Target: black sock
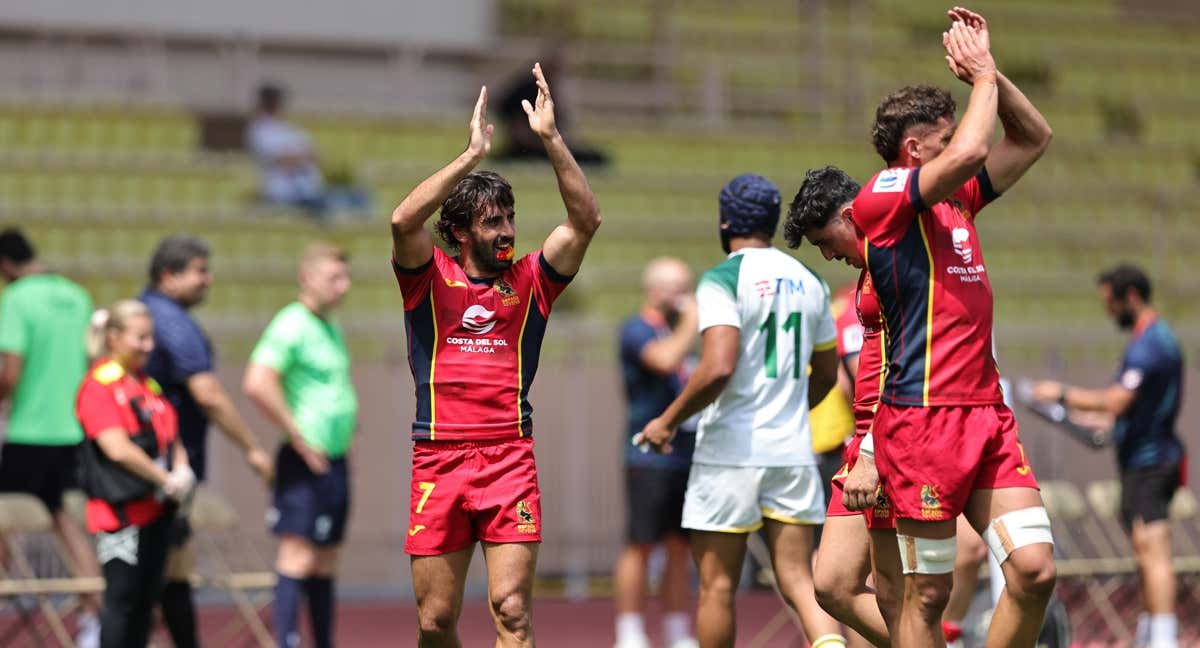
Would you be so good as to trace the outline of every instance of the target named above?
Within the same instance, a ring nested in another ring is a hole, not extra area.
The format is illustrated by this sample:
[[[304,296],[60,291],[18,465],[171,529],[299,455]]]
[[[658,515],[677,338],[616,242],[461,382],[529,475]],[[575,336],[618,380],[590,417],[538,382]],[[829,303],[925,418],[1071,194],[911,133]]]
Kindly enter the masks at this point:
[[[309,609],[315,644],[317,648],[330,648],[333,644],[333,633],[334,583],[331,578],[323,577],[310,577],[304,582],[308,599]]]
[[[298,615],[305,582],[277,573],[277,578],[273,606],[274,629],[279,648],[293,648],[300,645],[300,639],[298,623]]]
[[[161,606],[165,623],[176,648],[198,648],[199,644],[196,632],[196,619],[195,610],[192,598],[192,589],[190,583],[179,581],[169,581],[164,588],[161,599]]]

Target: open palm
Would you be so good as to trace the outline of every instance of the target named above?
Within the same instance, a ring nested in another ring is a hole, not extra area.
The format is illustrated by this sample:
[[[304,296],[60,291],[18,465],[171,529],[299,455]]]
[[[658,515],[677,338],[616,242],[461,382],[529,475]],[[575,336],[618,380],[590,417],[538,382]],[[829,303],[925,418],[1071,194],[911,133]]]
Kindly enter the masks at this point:
[[[469,127],[469,137],[468,150],[481,158],[485,156],[490,152],[492,135],[495,127],[487,122],[487,87],[482,86]]]
[[[557,134],[554,111],[554,104],[547,81],[539,63],[535,63],[532,72],[535,77],[538,88],[538,92],[533,105],[527,100],[522,100],[522,106],[528,117],[530,128],[542,138],[549,138]]]

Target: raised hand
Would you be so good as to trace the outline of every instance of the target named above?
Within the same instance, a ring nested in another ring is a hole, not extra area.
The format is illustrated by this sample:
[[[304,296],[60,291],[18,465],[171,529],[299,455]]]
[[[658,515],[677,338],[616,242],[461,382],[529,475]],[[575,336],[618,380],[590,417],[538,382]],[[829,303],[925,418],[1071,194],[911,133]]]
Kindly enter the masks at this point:
[[[951,71],[961,80],[972,85],[978,77],[995,76],[996,67],[990,51],[986,46],[987,40],[986,31],[981,35],[961,21],[955,21],[947,32],[943,32],[943,44],[947,53],[946,60]]]
[[[555,122],[554,104],[549,87],[539,63],[535,63],[532,72],[535,77],[538,88],[538,92],[534,104],[530,104],[529,100],[522,100],[522,106],[528,118],[531,129],[544,140],[554,137],[558,133]]]
[[[990,35],[988,29],[987,21],[979,14],[965,8],[957,6],[947,12],[948,17],[954,22],[961,22],[974,31],[978,37],[982,38],[982,45],[990,51]]]
[[[468,151],[478,158],[483,158],[490,152],[492,135],[494,131],[494,125],[487,123],[487,87],[482,85],[469,126],[469,136]]]

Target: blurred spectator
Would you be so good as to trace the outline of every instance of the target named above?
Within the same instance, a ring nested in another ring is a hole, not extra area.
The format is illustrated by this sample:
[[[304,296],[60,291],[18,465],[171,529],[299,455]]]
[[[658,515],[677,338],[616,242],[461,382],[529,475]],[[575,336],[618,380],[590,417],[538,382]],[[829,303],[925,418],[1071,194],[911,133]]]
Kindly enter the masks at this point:
[[[154,251],[149,270],[150,284],[139,298],[149,308],[155,323],[154,337],[155,347],[146,365],[146,372],[160,384],[164,395],[178,413],[180,438],[198,479],[203,482],[206,472],[206,439],[209,420],[213,420],[242,452],[251,468],[266,481],[270,481],[272,469],[270,457],[263,450],[235,408],[231,399],[216,377],[212,347],[205,333],[187,311],[203,302],[212,279],[208,269],[209,249],[204,242],[192,236],[178,235],[163,239]],[[163,591],[163,615],[176,647],[183,648],[197,645],[195,614],[189,578],[194,561],[189,542],[190,531],[185,518],[180,518],[171,536],[173,549],[168,566],[168,582]]]
[[[495,157],[502,160],[546,159],[547,153],[539,137],[530,127],[522,101],[528,101],[532,106],[538,91],[536,80],[523,71],[510,81],[500,93],[499,110],[507,138],[506,146]],[[609,156],[602,151],[579,144],[571,136],[571,127],[562,90],[556,90],[556,125],[579,165],[608,165]],[[560,78],[562,70],[561,57],[556,51],[542,58],[541,66],[548,78]]]
[[[154,324],[145,305],[135,300],[124,300],[97,314],[90,345],[100,358],[79,388],[76,412],[87,438],[81,454],[85,487],[90,497],[86,507],[88,530],[96,535],[97,547],[105,578],[104,606],[100,640],[101,648],[138,648],[147,646],[153,608],[162,587],[168,548],[168,536],[179,502],[190,496],[196,477],[189,466],[183,445],[179,444],[176,412],[152,379],[143,370],[154,344]]]
[[[335,212],[347,210],[366,210],[369,202],[366,192],[350,187],[327,187],[309,136],[303,129],[285,120],[283,116],[287,93],[279,86],[267,83],[259,87],[255,114],[247,126],[246,143],[262,169],[261,196],[269,203],[303,208],[315,216],[324,217]]]
[[[1101,274],[1097,282],[1107,311],[1121,330],[1130,332],[1132,336],[1112,383],[1104,388],[1087,388],[1051,381],[1036,383],[1033,396],[1041,402],[1062,404],[1070,413],[1088,413],[1114,419],[1113,437],[1121,483],[1120,516],[1129,535],[1141,578],[1141,597],[1145,612],[1138,617],[1136,645],[1157,648],[1175,648],[1178,644],[1178,586],[1173,564],[1169,508],[1176,491],[1186,483],[1186,451],[1176,429],[1184,388],[1184,358],[1176,333],[1151,305],[1152,286],[1145,272],[1135,266],[1120,265]]]
[[[280,646],[300,645],[298,618],[301,599],[307,597],[314,644],[319,648],[332,647],[336,572],[350,506],[348,454],[356,427],[358,403],[350,375],[350,358],[341,327],[331,315],[350,289],[351,282],[346,252],[330,243],[314,243],[304,251],[299,274],[300,291],[298,300],[284,307],[269,324],[253,351],[244,379],[245,392],[282,433],[276,463],[273,503],[266,518],[279,539],[274,607],[276,636]]]
[[[617,563],[614,576],[617,648],[650,648],[644,625],[648,560],[653,549],[660,543],[666,550],[666,560],[660,592],[664,611],[663,623],[664,645],[670,648],[683,648],[696,645],[690,629],[689,600],[689,545],[680,520],[695,441],[695,419],[683,425],[670,454],[647,453],[632,445],[629,440],[678,396],[695,361],[692,351],[698,336],[698,324],[691,272],[679,259],[662,257],[648,263],[643,274],[645,297],[641,312],[626,320],[619,332],[620,358],[627,403],[627,425],[624,439],[627,506],[627,544]]]
[[[73,412],[75,393],[87,369],[84,339],[92,309],[92,301],[84,289],[60,275],[43,271],[28,240],[15,228],[0,233],[0,274],[10,284],[0,297],[0,402],[12,398],[3,449],[0,453],[0,492],[24,492],[38,497],[52,514],[56,533],[71,555],[78,576],[97,577],[101,573],[88,538],[63,507],[63,491],[76,487],[76,451],[84,436]],[[83,596],[84,612],[79,622],[80,632],[75,641],[84,648],[99,644],[99,599],[93,595]],[[3,556],[4,545],[0,542],[0,560]]]

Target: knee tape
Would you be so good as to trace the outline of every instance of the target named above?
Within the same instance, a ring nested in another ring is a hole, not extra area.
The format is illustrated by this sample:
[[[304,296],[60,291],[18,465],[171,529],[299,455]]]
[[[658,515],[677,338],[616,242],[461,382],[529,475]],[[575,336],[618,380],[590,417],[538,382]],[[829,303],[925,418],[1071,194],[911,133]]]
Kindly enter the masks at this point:
[[[1053,540],[1049,517],[1044,507],[1031,507],[1006,513],[992,520],[983,536],[998,563],[1003,564],[1012,552],[1022,547],[1033,544],[1046,543],[1053,545]]]
[[[955,537],[943,539],[929,539],[897,534],[903,574],[917,573],[922,574],[944,574],[953,572],[955,564],[957,545]]]

